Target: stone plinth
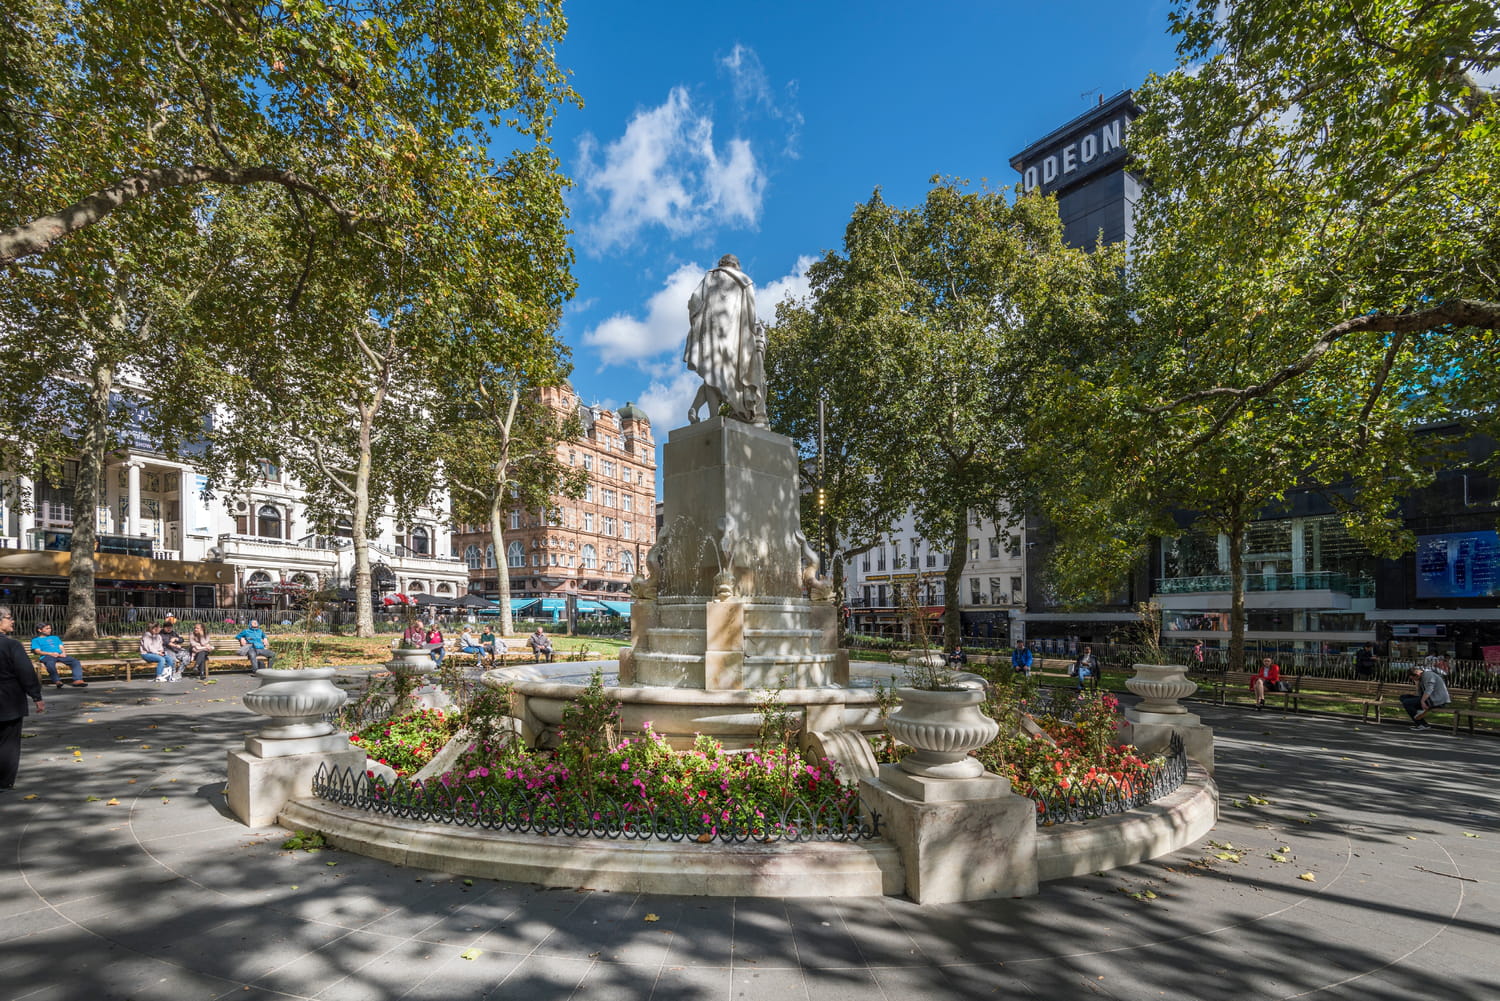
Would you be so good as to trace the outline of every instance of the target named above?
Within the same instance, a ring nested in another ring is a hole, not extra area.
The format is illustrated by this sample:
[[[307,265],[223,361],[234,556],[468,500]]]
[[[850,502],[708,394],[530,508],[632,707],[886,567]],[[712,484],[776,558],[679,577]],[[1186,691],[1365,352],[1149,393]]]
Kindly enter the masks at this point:
[[[246,825],[257,826],[274,823],[289,800],[311,796],[313,780],[320,765],[364,771],[366,758],[364,752],[351,744],[346,735],[336,734],[327,737],[288,741],[258,741],[256,737],[247,739],[247,749],[230,751],[228,755],[227,801],[231,812]],[[306,744],[320,742],[317,747],[285,748],[264,746],[280,744]],[[257,749],[268,753],[264,756],[256,753]],[[258,748],[248,747],[254,741]]]
[[[1133,744],[1148,756],[1165,752],[1174,733],[1180,736],[1188,758],[1201,764],[1211,776],[1214,772],[1214,748],[1213,729],[1202,723],[1200,717],[1179,707],[1179,713],[1156,713],[1130,708],[1124,710],[1125,722],[1116,735],[1117,742]]]
[[[907,896],[921,904],[1033,895],[1038,892],[1036,805],[1032,800],[1010,793],[1008,780],[990,774],[976,779],[924,779],[901,772],[895,765],[883,765],[877,778],[860,780],[861,799],[868,808],[880,815],[883,833],[898,846],[905,874]]]

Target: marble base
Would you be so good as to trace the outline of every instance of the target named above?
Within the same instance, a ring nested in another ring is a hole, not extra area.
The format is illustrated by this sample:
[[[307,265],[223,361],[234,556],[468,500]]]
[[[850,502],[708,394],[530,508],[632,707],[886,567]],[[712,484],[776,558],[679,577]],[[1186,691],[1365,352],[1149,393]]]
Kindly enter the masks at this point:
[[[326,764],[331,768],[364,769],[366,755],[344,737],[341,750],[268,757],[260,757],[246,750],[229,751],[227,764],[228,772],[227,798],[230,811],[242,822],[250,827],[275,823],[282,810],[290,800],[311,796],[313,780],[320,766]]]
[[[1201,764],[1211,776],[1214,772],[1214,741],[1212,728],[1203,724],[1200,717],[1192,713],[1165,714],[1126,709],[1123,713],[1126,721],[1117,732],[1116,739],[1119,743],[1130,743],[1149,755],[1166,752],[1174,732],[1183,740],[1184,750],[1188,758]]]
[[[1036,806],[1032,800],[1008,792],[977,799],[950,798],[924,802],[903,793],[903,779],[911,779],[892,765],[885,765],[876,779],[863,779],[860,784],[861,798],[867,807],[880,815],[883,833],[898,846],[905,872],[907,896],[919,904],[954,902],[989,898],[1028,896],[1038,893]],[[992,790],[998,786],[978,780]]]

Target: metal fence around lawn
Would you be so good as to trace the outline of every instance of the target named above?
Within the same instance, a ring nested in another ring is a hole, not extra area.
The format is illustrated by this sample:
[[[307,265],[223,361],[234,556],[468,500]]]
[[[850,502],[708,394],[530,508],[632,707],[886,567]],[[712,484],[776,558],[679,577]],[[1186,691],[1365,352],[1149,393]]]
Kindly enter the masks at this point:
[[[797,797],[769,810],[742,803],[709,813],[702,808],[672,804],[653,806],[643,800],[620,800],[607,796],[559,796],[543,790],[499,791],[464,781],[454,785],[426,784],[401,778],[389,784],[354,769],[330,769],[323,764],[314,777],[313,794],[325,801],[382,815],[489,830],[621,840],[742,844],[781,842],[850,842],[880,838],[878,814],[864,812],[856,799],[845,809],[826,804],[817,808]]]
[[[1080,789],[1076,787],[1051,794],[1026,793],[1037,803],[1037,825],[1044,826],[1088,820],[1126,813],[1172,793],[1182,785],[1187,775],[1188,762],[1181,739],[1174,733],[1163,761],[1148,766],[1143,776],[1118,780],[1109,775],[1097,783]]]

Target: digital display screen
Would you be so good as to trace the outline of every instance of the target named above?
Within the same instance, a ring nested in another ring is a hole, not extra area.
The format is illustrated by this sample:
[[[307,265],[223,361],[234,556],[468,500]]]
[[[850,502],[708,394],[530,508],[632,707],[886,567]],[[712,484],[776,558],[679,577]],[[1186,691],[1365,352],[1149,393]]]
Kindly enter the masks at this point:
[[[1500,534],[1495,531],[1471,532],[1418,536],[1416,556],[1416,594],[1418,598],[1500,597]]]

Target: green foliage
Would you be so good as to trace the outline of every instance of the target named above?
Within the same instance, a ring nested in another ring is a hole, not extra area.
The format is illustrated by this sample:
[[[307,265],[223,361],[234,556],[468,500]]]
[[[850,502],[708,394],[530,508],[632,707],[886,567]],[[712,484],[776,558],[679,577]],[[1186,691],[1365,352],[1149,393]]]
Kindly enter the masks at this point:
[[[797,712],[788,707],[782,697],[785,679],[774,689],[762,689],[755,703],[759,721],[757,747],[763,754],[777,749],[796,748],[795,739],[802,722]]]
[[[608,696],[604,690],[602,671],[597,668],[592,672],[589,682],[564,710],[561,725],[558,731],[560,743],[559,759],[569,767],[586,767],[591,758],[613,745],[618,739],[619,702]]]
[[[809,270],[810,301],[779,309],[767,356],[773,423],[811,455],[816,425],[816,390],[828,398],[828,470],[825,478],[831,537],[846,539],[844,559],[879,542],[899,513],[910,506],[923,537],[952,553],[946,577],[945,645],[957,641],[960,588],[970,512],[1001,516],[1007,504],[1021,508],[1025,490],[1013,455],[1032,407],[1030,370],[1063,345],[1099,337],[1118,316],[1119,252],[1110,249],[1091,255],[1064,246],[1055,203],[1038,198],[1008,199],[1002,194],[936,178],[923,203],[911,208],[890,207],[877,192],[856,210],[845,232],[843,252],[831,252]]]
[[[322,850],[328,845],[324,836],[319,832],[298,830],[282,842],[281,846],[282,850],[316,852]]]

